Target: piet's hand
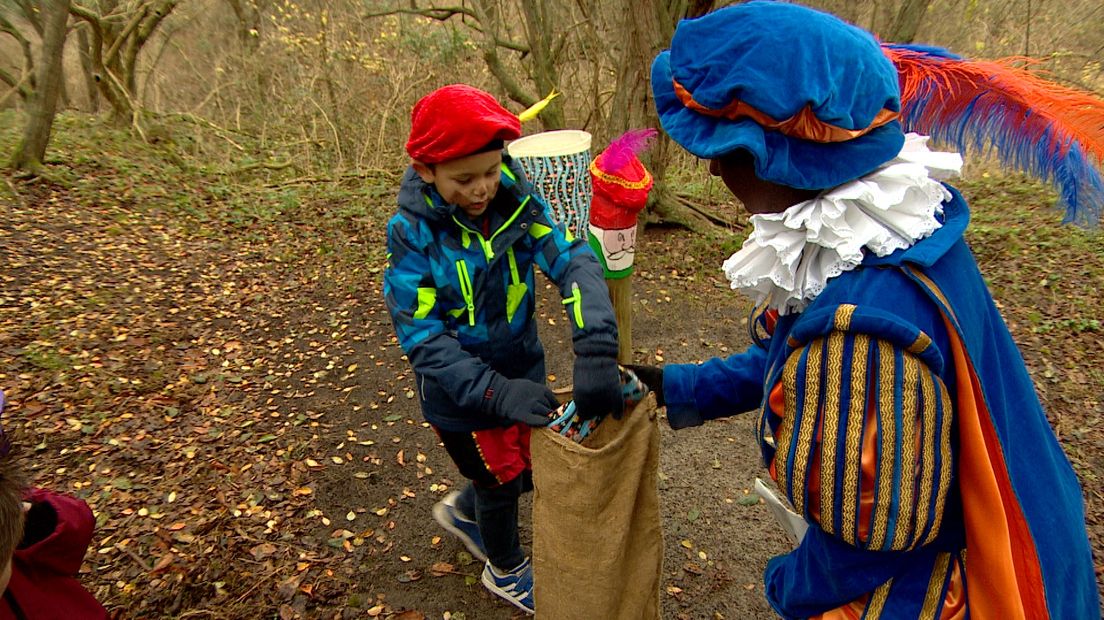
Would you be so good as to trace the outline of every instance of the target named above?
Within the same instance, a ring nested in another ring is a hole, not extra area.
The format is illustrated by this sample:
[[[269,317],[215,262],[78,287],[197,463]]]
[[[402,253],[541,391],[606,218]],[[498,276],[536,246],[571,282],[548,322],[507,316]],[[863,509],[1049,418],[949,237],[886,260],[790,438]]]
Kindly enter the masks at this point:
[[[583,355],[576,357],[573,376],[574,400],[577,414],[580,419],[588,419],[603,415],[610,414],[619,419],[623,413],[624,401],[617,362],[614,357],[604,356]]]
[[[626,365],[625,367],[630,370],[655,394],[656,398],[657,406],[665,406],[663,387],[663,370],[662,366],[639,365]]]
[[[492,383],[492,389],[490,399],[490,409],[493,414],[507,421],[526,424],[530,426],[547,426],[551,421],[548,414],[559,407],[555,394],[544,385],[525,379],[510,379],[500,378]]]

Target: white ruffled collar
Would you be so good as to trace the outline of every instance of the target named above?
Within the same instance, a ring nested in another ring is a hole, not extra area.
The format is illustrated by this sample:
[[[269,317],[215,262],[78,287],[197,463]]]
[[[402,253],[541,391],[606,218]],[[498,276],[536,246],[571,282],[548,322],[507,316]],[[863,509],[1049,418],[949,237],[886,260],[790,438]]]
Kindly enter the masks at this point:
[[[931,234],[941,226],[937,216],[942,214],[942,204],[952,196],[939,180],[958,175],[963,160],[958,153],[931,152],[926,145],[928,137],[909,133],[897,157],[868,175],[832,189],[815,198],[795,205],[780,213],[752,215],[750,219],[753,230],[741,249],[724,262],[723,269],[732,286],[753,298],[757,305],[765,303],[783,315],[802,311],[825,287],[830,279],[854,268],[862,262],[866,249],[880,257],[910,246]]]

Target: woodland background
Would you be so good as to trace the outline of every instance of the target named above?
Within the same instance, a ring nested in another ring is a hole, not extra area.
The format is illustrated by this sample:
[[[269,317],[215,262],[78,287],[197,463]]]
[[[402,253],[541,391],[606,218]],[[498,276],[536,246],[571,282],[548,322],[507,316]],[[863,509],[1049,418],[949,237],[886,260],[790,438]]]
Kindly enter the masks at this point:
[[[384,224],[393,211],[412,105],[420,96],[445,83],[466,82],[489,90],[517,112],[555,89],[563,93],[525,131],[580,127],[595,134],[594,153],[625,129],[657,125],[649,99],[648,68],[681,17],[697,15],[727,3],[683,0],[408,0],[391,2],[236,0],[0,0],[0,168],[0,265],[0,385],[10,401],[2,419],[38,484],[80,496],[92,506],[98,525],[80,579],[111,611],[124,618],[264,618],[507,619],[512,612],[478,585],[479,565],[431,521],[430,509],[460,478],[417,410],[410,368],[397,345],[380,296]],[[967,239],[1026,361],[1053,427],[1081,481],[1099,583],[1104,584],[1104,234],[1061,225],[1054,192],[972,153],[959,187],[972,207]],[[749,488],[761,471],[748,415],[674,433],[661,423],[660,489],[664,535],[663,618],[771,618],[760,578],[767,559],[787,550],[787,541]],[[746,347],[746,302],[730,290],[717,268],[743,241],[743,220],[726,189],[700,163],[662,139],[647,162],[661,183],[638,241],[634,279],[634,359],[639,363],[693,362]],[[810,3],[856,22],[887,40],[936,44],[975,58],[1030,54],[1055,81],[1104,94],[1104,4],[1097,0],[842,0]],[[555,292],[544,290],[538,316],[552,387],[570,384],[570,339]]]
[[[231,173],[275,180],[395,174],[401,167],[411,105],[422,95],[445,83],[464,82],[488,89],[519,112],[555,89],[563,93],[539,116],[543,129],[580,128],[593,132],[597,149],[628,128],[658,125],[649,99],[648,72],[653,55],[667,45],[677,21],[730,3],[711,0],[409,0],[386,2],[364,0],[0,0],[0,84],[7,85],[0,106],[27,107],[30,118],[46,119],[56,97],[57,108],[104,115],[150,141],[161,140],[215,164],[247,151],[257,160]],[[836,13],[889,41],[934,43],[970,57],[1032,56],[1061,83],[1098,90],[1104,77],[1104,5],[1095,0],[1043,1],[921,0],[835,0],[808,4]],[[653,198],[656,216],[681,224],[727,223],[662,185]],[[663,140],[647,162],[660,180],[669,166],[683,170],[689,161]],[[193,135],[180,135],[161,126],[173,120],[194,124]],[[15,154],[13,164],[29,169],[42,155]],[[36,68],[42,57],[62,59]],[[33,144],[45,141],[39,129]]]

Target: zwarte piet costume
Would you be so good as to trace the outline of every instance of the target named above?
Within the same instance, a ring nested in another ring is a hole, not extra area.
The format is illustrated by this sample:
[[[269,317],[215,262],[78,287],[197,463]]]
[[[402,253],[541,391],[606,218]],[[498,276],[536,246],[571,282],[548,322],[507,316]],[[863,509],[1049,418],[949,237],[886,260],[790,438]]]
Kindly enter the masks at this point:
[[[944,79],[959,60],[941,50],[885,47],[864,31],[817,11],[786,3],[748,2],[679,24],[670,48],[653,63],[652,82],[663,129],[699,158],[717,158],[742,150],[751,153],[758,178],[781,185],[818,191],[816,197],[774,214],[753,215],[751,236],[723,266],[732,286],[750,295],[758,307],[749,323],[755,344],[743,353],[694,365],[666,365],[662,390],[674,429],[753,409],[758,412],[757,436],[766,466],[779,491],[810,526],[795,550],[770,560],[765,576],[766,596],[784,618],[1098,618],[1100,608],[1079,483],[1047,420],[1024,364],[963,238],[970,212],[960,193],[944,182],[962,166],[959,155],[930,150],[925,137],[904,131],[902,119],[937,134],[956,126],[960,138],[987,127],[1006,142],[1067,135],[1055,119],[1048,134],[1033,134],[1029,125],[964,107],[952,112],[931,110],[957,100],[958,92],[939,99],[931,84],[953,89],[955,79]],[[1036,172],[1048,172],[1061,184],[1071,220],[1099,213],[1099,174],[1084,162],[1094,147],[1075,141],[1039,145]],[[912,98],[902,101],[902,83]]]

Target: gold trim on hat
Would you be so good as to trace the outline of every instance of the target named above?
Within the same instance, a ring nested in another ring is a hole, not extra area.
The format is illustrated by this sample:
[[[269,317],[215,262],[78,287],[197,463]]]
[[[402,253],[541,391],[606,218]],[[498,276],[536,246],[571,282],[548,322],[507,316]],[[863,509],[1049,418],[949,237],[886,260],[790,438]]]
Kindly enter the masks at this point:
[[[639,190],[646,189],[653,181],[652,177],[648,171],[644,168],[644,175],[640,181],[630,181],[619,176],[613,175],[599,169],[597,165],[599,158],[592,160],[589,167],[592,174],[599,179],[605,182],[617,185],[630,190]]]
[[[765,129],[774,130],[790,137],[821,143],[835,143],[848,141],[862,136],[899,118],[901,113],[885,108],[879,111],[867,127],[852,129],[836,126],[818,119],[809,104],[787,119],[779,120],[772,117],[741,100],[735,99],[721,109],[711,108],[695,100],[692,93],[676,80],[672,79],[675,94],[686,108],[707,116],[735,120],[749,119]]]

